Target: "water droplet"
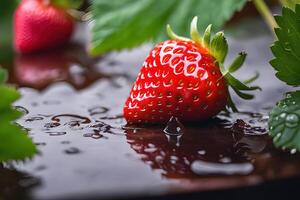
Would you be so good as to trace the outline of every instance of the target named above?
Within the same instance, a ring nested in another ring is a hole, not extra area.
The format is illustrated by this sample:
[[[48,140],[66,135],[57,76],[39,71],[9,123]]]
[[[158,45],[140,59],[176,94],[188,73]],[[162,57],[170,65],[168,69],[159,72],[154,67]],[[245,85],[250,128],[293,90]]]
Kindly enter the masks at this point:
[[[205,155],[206,153],[206,151],[204,150],[199,150],[198,153],[200,155]]]
[[[35,143],[37,146],[46,146],[46,143],[44,142],[39,142]]]
[[[34,169],[37,171],[41,171],[46,169],[46,166],[42,165],[39,166]]]
[[[30,112],[25,108],[21,106],[15,106],[15,109],[21,112],[26,115],[27,114]]]
[[[91,123],[91,120],[89,118],[77,115],[69,114],[61,114],[63,115],[59,115],[53,116],[51,120],[55,122],[61,122],[65,117],[65,119],[69,119],[66,124],[69,124],[71,126],[77,126],[81,124],[87,124]]]
[[[24,121],[28,122],[31,122],[36,121],[43,120],[43,117],[31,117],[29,118],[28,118]]]
[[[89,112],[91,116],[101,114],[107,113],[109,110],[108,108],[100,106],[95,107],[90,109],[88,109],[88,113]]]
[[[275,141],[273,142],[277,142],[280,138],[282,134],[281,133],[277,133],[273,140]]]
[[[158,150],[157,149],[157,148],[146,148],[143,150],[147,153],[153,153]]]
[[[36,107],[38,106],[38,103],[37,102],[33,102],[32,101],[31,106]]]
[[[178,160],[178,157],[176,156],[170,156],[170,161],[172,164],[176,164]]]
[[[61,103],[60,101],[54,100],[46,100],[48,101],[44,101],[43,104],[48,105],[57,105]]]
[[[290,152],[291,154],[295,154],[297,151],[297,149],[295,148],[291,149]]]
[[[98,132],[93,132],[95,133],[86,133],[82,136],[86,137],[90,137],[94,139],[99,139],[105,136],[103,136],[103,135]]]
[[[64,135],[67,133],[65,132],[45,132],[47,133],[51,136],[59,136]]]
[[[98,133],[99,134],[93,134],[92,137],[94,139],[99,139],[103,137],[103,135],[102,135]]]
[[[287,114],[285,113],[281,113],[280,116],[281,118],[285,118]]]
[[[294,128],[294,127],[298,126],[299,122],[299,118],[298,115],[294,114],[288,114],[286,118],[285,125],[290,128]]]
[[[254,167],[251,163],[238,163],[232,164],[234,163],[229,164],[221,163],[216,163],[208,162],[200,160],[195,160],[191,165],[191,169],[195,174],[202,175],[217,174],[232,175],[236,174],[245,175],[249,174],[253,171]]]
[[[43,126],[46,128],[52,128],[60,126],[60,123],[55,122],[53,123],[47,123]]]
[[[269,120],[269,116],[268,115],[264,115],[266,116],[261,117],[261,121],[268,121]]]
[[[180,146],[180,140],[182,136],[183,135],[174,135],[166,134],[167,139],[170,145],[174,145],[178,147]]]
[[[224,157],[219,160],[219,161],[223,163],[230,163],[231,162],[231,158],[227,157]]]
[[[66,154],[77,154],[81,152],[78,148],[74,147],[71,147],[67,149],[64,151]]]
[[[285,42],[284,45],[284,49],[287,51],[291,51],[290,43],[289,42]]]
[[[92,125],[89,127],[95,129],[94,131],[107,133],[111,133],[112,126],[109,125],[105,123],[101,122],[97,122],[97,124]]]
[[[178,118],[172,116],[163,131],[165,131],[163,132],[169,135],[182,135],[184,132],[184,127],[178,119]]]
[[[244,133],[246,135],[263,135],[267,134],[267,132],[266,128],[258,126],[252,126],[244,121],[240,119],[237,119],[235,123],[233,124],[232,128],[231,128],[233,132],[240,133]],[[255,123],[256,124],[260,125],[257,120]],[[263,127],[263,124],[262,125]]]

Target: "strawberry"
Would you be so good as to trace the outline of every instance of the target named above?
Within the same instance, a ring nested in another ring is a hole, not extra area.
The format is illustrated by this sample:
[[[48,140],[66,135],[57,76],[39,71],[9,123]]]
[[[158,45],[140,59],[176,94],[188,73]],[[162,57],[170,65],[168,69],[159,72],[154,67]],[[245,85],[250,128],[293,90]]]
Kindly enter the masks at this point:
[[[72,34],[74,26],[74,22],[72,17],[67,13],[65,9],[51,4],[51,1],[41,0],[23,0],[18,7],[15,12],[14,21],[14,44],[15,50],[21,53],[30,53],[45,49],[52,48],[59,46],[63,44],[69,40]]]
[[[249,99],[254,98],[252,94],[243,92],[258,89],[258,87],[249,87],[245,83],[252,82],[255,78],[243,83],[230,74],[241,67],[246,57],[246,53],[240,53],[227,70],[224,68],[224,62],[228,49],[228,45],[223,33],[221,32],[216,33],[211,40],[211,24],[206,30],[202,39],[197,29],[197,17],[195,17],[191,24],[191,39],[178,36],[172,30],[168,24],[167,31],[171,39],[158,44],[154,48],[146,59],[134,84],[123,110],[125,118],[129,124],[144,123],[165,123],[173,116],[177,117],[182,121],[189,121],[187,122],[206,120],[214,116],[227,106],[234,111],[237,110],[232,101],[228,91],[228,85],[241,97],[245,99]]]

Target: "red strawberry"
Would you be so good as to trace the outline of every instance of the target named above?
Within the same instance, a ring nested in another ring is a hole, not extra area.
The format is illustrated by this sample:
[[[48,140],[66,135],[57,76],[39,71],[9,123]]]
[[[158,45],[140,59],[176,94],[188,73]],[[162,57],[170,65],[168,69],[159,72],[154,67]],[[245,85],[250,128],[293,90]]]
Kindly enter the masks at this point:
[[[231,86],[238,95],[246,99],[250,99],[254,96],[240,91],[259,89],[256,87],[249,87],[243,83],[234,78],[230,73],[235,71],[243,64],[246,54],[242,53],[236,58],[227,71],[223,65],[227,53],[228,47],[226,40],[222,32],[217,33],[211,40],[210,25],[206,30],[204,34],[204,38],[201,38],[196,26],[197,22],[197,17],[195,17],[191,25],[191,33],[192,39],[185,38],[175,35],[169,25],[167,28],[169,35],[172,39],[158,44],[150,53],[143,65],[124,107],[124,116],[129,124],[136,123],[164,123],[168,121],[171,116],[176,116],[182,121],[198,121],[210,118],[218,113],[228,105],[234,110],[236,110],[232,102],[228,92],[228,86]]]
[[[22,53],[31,53],[37,51],[55,47],[59,46],[68,41],[73,31],[74,26],[74,22],[71,16],[63,9],[59,7],[51,5],[44,0],[23,0],[18,7],[15,13],[14,20],[14,46],[16,50]]]

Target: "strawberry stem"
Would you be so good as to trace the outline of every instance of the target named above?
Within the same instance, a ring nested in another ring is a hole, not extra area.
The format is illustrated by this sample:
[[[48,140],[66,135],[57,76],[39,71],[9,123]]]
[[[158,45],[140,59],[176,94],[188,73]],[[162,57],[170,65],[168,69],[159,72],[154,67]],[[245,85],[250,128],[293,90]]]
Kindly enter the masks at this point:
[[[276,38],[276,35],[274,29],[278,27],[278,26],[275,20],[273,15],[268,7],[264,1],[265,0],[253,0],[253,2],[256,8],[261,15],[262,16],[269,27],[271,31],[274,35]]]

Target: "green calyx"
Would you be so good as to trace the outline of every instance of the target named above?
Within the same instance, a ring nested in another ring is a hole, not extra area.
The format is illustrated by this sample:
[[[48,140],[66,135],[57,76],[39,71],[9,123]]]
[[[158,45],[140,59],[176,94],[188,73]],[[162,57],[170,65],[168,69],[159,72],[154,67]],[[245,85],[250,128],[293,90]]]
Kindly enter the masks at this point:
[[[76,9],[80,8],[83,3],[83,0],[44,0],[44,1],[46,4],[50,4],[60,7],[64,9]]]
[[[254,95],[248,92],[255,90],[261,90],[261,88],[257,86],[250,86],[248,85],[257,79],[259,75],[257,73],[252,77],[244,81],[240,81],[231,74],[240,69],[244,62],[246,58],[247,54],[244,52],[239,53],[228,68],[225,68],[224,63],[226,57],[228,53],[228,44],[223,32],[218,32],[213,35],[211,33],[212,25],[208,25],[202,37],[200,34],[197,27],[197,22],[198,18],[196,15],[191,22],[190,33],[191,39],[179,36],[172,31],[170,25],[167,25],[167,32],[170,38],[176,40],[188,41],[192,41],[201,46],[207,49],[210,54],[215,58],[217,62],[221,72],[227,83],[240,98],[248,100],[254,98]],[[229,95],[228,106],[234,112],[238,111],[232,100]]]

